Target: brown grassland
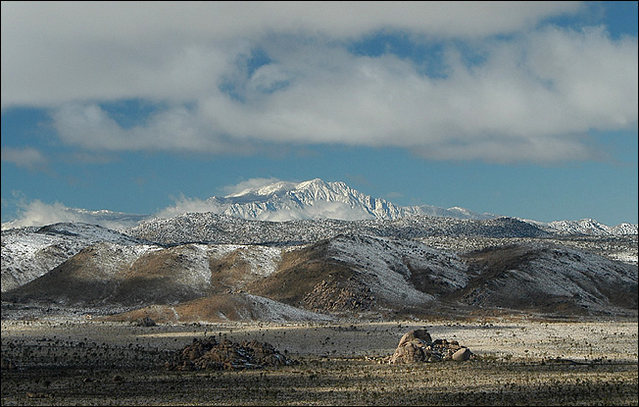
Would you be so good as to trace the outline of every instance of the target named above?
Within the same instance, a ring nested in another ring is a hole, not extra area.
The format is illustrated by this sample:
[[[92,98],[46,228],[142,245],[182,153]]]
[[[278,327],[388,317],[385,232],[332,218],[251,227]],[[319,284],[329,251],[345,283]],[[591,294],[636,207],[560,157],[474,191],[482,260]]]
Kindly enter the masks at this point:
[[[171,324],[143,327],[128,323],[98,320],[2,320],[2,405],[381,405],[638,405],[637,321],[592,321],[570,322],[531,320],[519,317],[465,320],[277,324],[273,323]],[[164,368],[172,353],[199,338],[208,336],[240,340],[257,340],[271,344],[299,363],[283,367],[232,371],[175,371]],[[407,365],[389,365],[388,361],[404,332],[425,326],[434,338],[453,339],[470,348],[477,357],[467,362],[444,362]]]

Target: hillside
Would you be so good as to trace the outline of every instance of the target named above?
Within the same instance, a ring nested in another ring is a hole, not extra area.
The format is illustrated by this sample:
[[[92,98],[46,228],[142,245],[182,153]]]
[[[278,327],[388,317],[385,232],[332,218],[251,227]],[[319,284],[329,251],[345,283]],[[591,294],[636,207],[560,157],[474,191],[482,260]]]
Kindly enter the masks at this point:
[[[332,238],[300,246],[273,247],[257,245],[186,244],[163,248],[156,245],[129,246],[103,242],[88,247],[40,278],[3,294],[3,301],[22,303],[52,303],[78,307],[132,308],[161,307],[165,319],[169,309],[174,309],[179,318],[248,319],[266,315],[275,319],[289,315],[298,318],[315,318],[315,314],[349,316],[430,315],[456,309],[457,316],[471,311],[489,314],[506,310],[558,315],[635,315],[637,307],[637,265],[619,262],[591,253],[539,241],[535,244],[493,247],[462,253],[433,248],[413,240],[364,235],[339,235]],[[248,302],[246,295],[256,296]]]
[[[168,219],[152,219],[144,222],[126,232],[134,237],[163,244],[180,244],[190,242],[248,244],[304,244],[334,237],[341,234],[358,234],[409,239],[431,236],[471,236],[506,237],[536,237],[551,236],[549,233],[532,224],[512,218],[503,217],[486,220],[478,220],[417,216],[402,218],[395,220],[376,220],[342,221],[333,219],[305,220],[278,222],[254,221],[210,213],[188,213]]]
[[[46,273],[61,264],[87,246],[100,242],[110,242],[125,245],[137,245],[143,243],[143,241],[100,226],[80,223],[60,223],[41,227],[33,227],[3,230],[1,244],[2,261],[1,272],[2,292],[22,285]]]

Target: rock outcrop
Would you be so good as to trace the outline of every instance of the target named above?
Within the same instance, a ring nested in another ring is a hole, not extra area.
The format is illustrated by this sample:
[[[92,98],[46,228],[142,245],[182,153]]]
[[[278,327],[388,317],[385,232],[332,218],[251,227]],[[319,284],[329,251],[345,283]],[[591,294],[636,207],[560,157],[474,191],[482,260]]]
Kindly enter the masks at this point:
[[[241,343],[237,343],[227,340],[218,343],[214,336],[204,339],[193,339],[192,343],[178,352],[173,361],[166,363],[166,367],[171,370],[211,370],[234,369],[250,369],[282,366],[295,363],[279,352],[271,344],[254,341],[245,341]]]
[[[456,341],[449,341],[445,339],[437,339],[433,341],[426,329],[417,329],[408,332],[402,336],[397,348],[391,358],[389,363],[394,364],[409,363],[432,362],[436,362],[448,360],[459,361],[465,361],[471,359],[473,355],[469,348],[461,345]]]
[[[139,319],[135,321],[135,324],[138,326],[145,327],[149,327],[156,326],[157,325],[155,321],[151,318],[149,316],[145,316],[145,317]]]

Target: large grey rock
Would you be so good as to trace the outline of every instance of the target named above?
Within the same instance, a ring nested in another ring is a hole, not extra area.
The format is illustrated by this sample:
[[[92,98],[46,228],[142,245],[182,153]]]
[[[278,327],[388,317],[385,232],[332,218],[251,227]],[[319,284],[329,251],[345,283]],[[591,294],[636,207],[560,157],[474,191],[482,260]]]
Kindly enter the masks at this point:
[[[391,364],[402,363],[408,363],[423,362],[426,358],[423,347],[423,343],[420,339],[416,339],[408,342],[403,342],[395,351],[390,361]]]
[[[417,339],[423,341],[426,345],[430,345],[432,341],[431,337],[427,330],[422,328],[422,329],[411,330],[402,336],[398,345],[398,348],[402,346],[405,342],[409,342]]]
[[[469,348],[463,347],[458,350],[452,355],[452,360],[457,361],[464,361],[469,360],[472,353]]]

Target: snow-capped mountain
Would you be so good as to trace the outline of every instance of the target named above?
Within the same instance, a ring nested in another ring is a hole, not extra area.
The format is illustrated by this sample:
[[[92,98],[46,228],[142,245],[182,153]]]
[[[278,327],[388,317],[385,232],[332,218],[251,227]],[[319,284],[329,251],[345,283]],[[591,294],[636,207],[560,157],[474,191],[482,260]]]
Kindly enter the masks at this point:
[[[446,209],[428,205],[420,206],[399,206],[381,198],[373,198],[350,187],[343,182],[326,182],[320,179],[315,179],[298,183],[283,181],[248,189],[221,197],[211,197],[206,200],[205,209],[213,213],[253,220],[280,221],[327,218],[341,220],[361,220],[368,219],[391,220],[417,215],[424,215],[465,219],[488,219],[496,217],[490,214],[481,214],[457,207]]]
[[[468,220],[492,220],[500,216],[489,213],[480,213],[459,207],[443,208],[429,205],[413,206],[400,206],[381,198],[375,198],[353,189],[343,182],[327,182],[317,178],[299,183],[282,181],[246,189],[221,197],[211,196],[195,209],[191,208],[181,211],[177,207],[158,217],[169,218],[181,216],[188,212],[208,213],[229,216],[242,219],[283,222],[294,220],[310,220],[327,219],[353,221],[366,220],[395,220],[422,216]],[[599,236],[637,234],[637,225],[625,223],[615,226],[608,226],[591,219],[576,221],[569,220],[546,223],[527,219],[518,219],[541,228],[548,232],[569,235],[595,235]]]
[[[459,220],[485,220],[498,219],[497,215],[486,213],[478,213],[459,207],[443,208],[429,205],[413,206],[400,206],[381,198],[375,198],[357,191],[343,182],[326,182],[318,178],[300,183],[281,181],[245,189],[222,197],[212,196],[205,200],[189,199],[151,215],[130,214],[106,210],[94,211],[65,207],[59,204],[34,209],[21,219],[3,223],[2,230],[32,226],[41,226],[62,222],[70,223],[78,222],[98,225],[122,232],[152,221],[182,217],[186,214],[205,213],[250,220],[285,222],[295,220],[326,220],[359,221],[363,220],[392,221],[426,216]],[[608,226],[591,219],[576,221],[569,220],[546,223],[533,220],[517,219],[554,234],[612,236],[637,234],[637,224],[623,223],[616,226]]]
[[[320,179],[312,180],[298,183],[280,182],[256,188],[245,190],[239,193],[228,195],[222,198],[212,197],[207,200],[214,207],[220,207],[222,214],[248,219],[279,221],[326,218],[345,220],[380,219],[394,219],[405,215],[406,209],[379,198],[373,198],[351,188],[342,182],[325,182]]]
[[[611,228],[594,220],[543,222],[476,213],[457,207],[447,209],[430,206],[403,207],[362,193],[341,182],[328,182],[317,179],[301,182],[277,182],[176,206],[162,216],[129,215],[117,212],[56,208],[66,222],[6,229],[5,223],[2,230],[2,300],[64,302],[97,305],[117,305],[182,304],[179,311],[197,320],[199,312],[215,310],[214,318],[259,314],[257,308],[280,309],[279,315],[301,315],[310,312],[394,312],[408,308],[427,313],[441,305],[508,308],[560,312],[568,301],[571,312],[617,313],[636,312],[637,250],[637,225],[624,223]],[[40,223],[56,216],[36,207]]]

